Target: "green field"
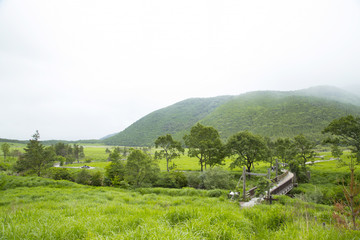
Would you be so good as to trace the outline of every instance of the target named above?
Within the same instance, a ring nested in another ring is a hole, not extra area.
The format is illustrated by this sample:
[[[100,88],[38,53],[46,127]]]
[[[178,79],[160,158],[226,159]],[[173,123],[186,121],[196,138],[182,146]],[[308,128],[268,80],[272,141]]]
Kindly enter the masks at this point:
[[[57,181],[45,178],[9,176],[0,175],[0,230],[0,239],[360,239],[360,232],[337,227],[333,215],[335,201],[344,200],[341,181],[349,179],[349,167],[335,160],[308,165],[312,175],[310,182],[300,184],[289,193],[294,197],[276,196],[277,200],[273,206],[264,203],[248,209],[240,208],[239,202],[227,199],[228,189],[201,190],[190,188],[177,189],[157,188],[142,188],[130,190],[110,187],[94,187],[82,185],[67,181]],[[106,161],[108,154],[105,153],[106,146],[85,146],[85,158],[92,158],[94,162],[65,165],[70,168],[86,165],[95,167],[95,171],[105,172],[105,168],[110,162]],[[174,161],[179,171],[199,171],[200,167],[197,159],[183,155]],[[229,170],[230,159],[226,159],[223,168],[233,173],[235,183],[241,174],[241,168]],[[270,163],[262,162],[255,165],[254,172],[266,173]],[[328,152],[319,152],[317,160],[328,160],[333,156]],[[254,177],[247,181],[247,189],[255,185],[258,179]],[[166,171],[166,161],[162,159],[159,164],[162,171]],[[343,162],[348,163],[348,151],[342,156]],[[74,173],[80,171],[73,168]],[[359,170],[355,173],[359,177]]]
[[[259,205],[249,209],[241,209],[237,203],[228,200],[224,193],[219,197],[211,197],[211,191],[188,189],[168,190],[164,189],[161,194],[151,193],[145,193],[140,190],[133,191],[101,187],[88,187],[65,181],[56,181],[39,178],[9,177],[5,190],[0,191],[0,239],[335,239],[360,239],[360,232],[334,228],[332,220],[332,207],[323,205],[312,204],[282,196],[275,205]]]

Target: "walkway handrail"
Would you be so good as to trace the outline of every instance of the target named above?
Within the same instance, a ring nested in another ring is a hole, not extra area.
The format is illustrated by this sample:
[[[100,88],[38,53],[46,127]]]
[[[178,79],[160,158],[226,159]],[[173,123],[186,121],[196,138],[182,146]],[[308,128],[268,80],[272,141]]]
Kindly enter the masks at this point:
[[[278,176],[273,179],[272,178],[272,182],[278,182],[282,180],[289,172],[288,170],[286,171],[282,174]]]
[[[274,189],[270,191],[270,194],[274,194],[275,195],[280,193],[281,194],[285,194],[281,192],[284,192],[282,191],[289,188],[290,191],[293,187],[293,177],[291,178],[285,182],[278,186]],[[287,193],[286,191],[285,195]]]

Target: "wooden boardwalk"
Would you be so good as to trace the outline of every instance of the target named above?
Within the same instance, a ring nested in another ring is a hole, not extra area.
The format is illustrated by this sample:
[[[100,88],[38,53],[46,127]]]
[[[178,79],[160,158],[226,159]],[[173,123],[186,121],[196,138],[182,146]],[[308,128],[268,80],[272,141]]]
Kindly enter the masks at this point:
[[[286,171],[286,172],[276,178],[272,180],[275,184],[270,190],[270,195],[284,195],[291,191],[293,189],[295,181],[295,176],[292,172]],[[251,198],[252,199],[248,202],[241,202],[240,205],[242,207],[250,207],[264,200],[264,198],[262,198],[252,197],[255,195],[256,187],[253,188],[246,192],[247,196]],[[268,195],[267,191],[264,195]]]

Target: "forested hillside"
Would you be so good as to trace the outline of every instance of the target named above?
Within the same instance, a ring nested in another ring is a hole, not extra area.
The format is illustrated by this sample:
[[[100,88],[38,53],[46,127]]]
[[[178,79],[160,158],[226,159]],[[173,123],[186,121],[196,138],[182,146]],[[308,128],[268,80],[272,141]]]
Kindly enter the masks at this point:
[[[216,128],[224,139],[239,131],[249,130],[254,133],[274,138],[281,137],[292,137],[301,133],[315,139],[322,138],[321,130],[325,128],[332,120],[348,114],[360,115],[360,107],[358,106],[328,100],[315,97],[310,97],[291,95],[287,93],[273,92],[255,92],[250,94],[241,95],[216,109],[215,111],[199,122],[205,125],[212,126]]]
[[[274,138],[279,137],[292,137],[301,133],[316,139],[321,138],[321,130],[332,120],[348,114],[360,115],[360,101],[359,97],[341,89],[333,87],[322,86],[303,90],[282,92],[276,91],[266,91],[252,92],[235,96],[228,96],[200,99],[189,99],[151,113],[136,122],[123,131],[103,141],[107,144],[112,145],[141,146],[152,145],[157,137],[168,133],[173,135],[175,139],[182,140],[182,136],[189,131],[192,126],[198,122],[208,126],[212,126],[217,129],[224,140],[239,131],[248,130],[255,133]]]
[[[188,99],[177,103],[168,107],[161,109],[151,113],[134,123],[123,131],[114,136],[103,140],[106,144],[113,145],[138,146],[153,145],[155,139],[159,136],[167,133],[172,134],[177,138],[181,138],[193,125],[205,117],[219,106],[233,98],[232,96],[220,96],[222,97]]]

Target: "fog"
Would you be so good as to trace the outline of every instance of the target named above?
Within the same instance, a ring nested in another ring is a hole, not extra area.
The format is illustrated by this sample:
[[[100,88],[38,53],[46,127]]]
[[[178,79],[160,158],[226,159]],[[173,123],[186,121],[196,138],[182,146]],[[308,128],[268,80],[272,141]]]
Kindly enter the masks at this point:
[[[341,87],[358,86],[360,82],[360,1],[333,1],[329,0],[309,1],[217,1],[213,0],[149,1],[39,0],[0,0],[0,138],[29,139],[38,129],[42,140],[55,139],[71,140],[84,139],[96,139],[122,130],[140,118],[153,111],[170,105],[187,98],[232,95],[258,90],[292,90],[321,85],[329,85]]]

